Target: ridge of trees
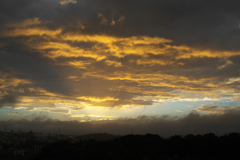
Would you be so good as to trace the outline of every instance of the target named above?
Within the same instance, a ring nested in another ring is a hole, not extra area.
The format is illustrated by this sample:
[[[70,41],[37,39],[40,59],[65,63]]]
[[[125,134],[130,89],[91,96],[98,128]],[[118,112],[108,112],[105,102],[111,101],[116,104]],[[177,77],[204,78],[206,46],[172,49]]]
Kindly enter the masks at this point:
[[[210,133],[203,135],[194,135],[190,134],[183,137],[178,135],[175,135],[168,138],[163,138],[158,135],[151,134],[141,135],[129,135],[118,137],[114,139],[106,141],[86,140],[80,140],[76,143],[71,143],[67,141],[61,141],[49,144],[44,147],[40,153],[36,158],[38,160],[54,160],[69,159],[73,160],[78,159],[94,159],[113,160],[111,159],[120,160],[124,160],[128,159],[135,160],[148,160],[195,160],[202,159],[206,160],[233,159],[240,159],[240,133],[233,133],[227,134],[219,137],[212,133]]]

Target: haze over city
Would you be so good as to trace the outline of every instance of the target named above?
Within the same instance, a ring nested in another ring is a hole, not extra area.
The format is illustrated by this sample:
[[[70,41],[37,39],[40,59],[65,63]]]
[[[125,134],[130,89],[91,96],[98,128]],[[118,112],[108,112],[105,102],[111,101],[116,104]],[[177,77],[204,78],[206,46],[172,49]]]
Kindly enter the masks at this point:
[[[0,131],[4,131],[6,125],[8,131],[13,130],[26,132],[30,131],[47,133],[57,132],[61,127],[61,134],[109,133],[116,135],[130,134],[133,128],[134,134],[142,134],[151,133],[163,136],[191,134],[199,134],[212,133],[220,135],[231,132],[240,132],[240,28],[240,1],[234,0],[158,0],[144,0],[45,0],[0,0]]]

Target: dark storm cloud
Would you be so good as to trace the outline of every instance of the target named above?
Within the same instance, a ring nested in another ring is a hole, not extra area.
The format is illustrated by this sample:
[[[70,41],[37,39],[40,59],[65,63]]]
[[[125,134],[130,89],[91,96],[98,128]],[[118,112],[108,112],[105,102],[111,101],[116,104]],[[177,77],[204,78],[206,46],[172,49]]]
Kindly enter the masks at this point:
[[[88,34],[104,34],[122,36],[136,36],[140,35],[157,36],[172,39],[177,44],[182,44],[203,49],[209,48],[215,50],[239,50],[239,36],[240,32],[239,28],[240,18],[240,12],[239,10],[240,2],[235,0],[231,0],[227,2],[223,0],[199,0],[195,1],[185,0],[165,0],[157,1],[151,0],[147,2],[142,0],[123,1],[99,0],[77,0],[77,3],[69,3],[66,5],[62,5],[56,1],[34,0],[25,0],[21,1],[13,0],[3,0],[0,2],[1,18],[1,22],[16,21],[31,18],[38,17],[42,20],[47,21],[53,21],[54,23],[48,24],[50,28],[63,27],[65,32],[80,32]],[[107,25],[101,24],[102,19],[98,15],[100,13],[107,19]],[[125,17],[124,21],[120,23],[118,20],[123,16]],[[112,19],[116,22],[113,26],[111,25]]]
[[[13,94],[7,94],[9,95],[4,95],[0,100],[0,108],[1,108],[6,105],[7,106],[13,106],[17,103],[19,102],[19,97],[17,95]]]
[[[238,77],[240,73],[240,65],[236,64],[236,60],[232,63],[231,61],[221,58],[201,57],[176,59],[175,54],[169,54],[159,55],[147,54],[147,56],[129,55],[125,56],[122,58],[113,58],[109,57],[110,60],[113,60],[122,64],[122,66],[120,67],[109,66],[104,62],[105,60],[93,62],[90,66],[94,68],[95,71],[99,71],[98,73],[102,75],[113,75],[117,71],[125,73],[132,74],[140,75],[145,73],[152,74],[158,73],[159,71],[167,75],[181,76],[185,76],[193,80],[193,79],[210,78],[214,77],[216,78],[207,81],[217,85],[221,82],[226,81],[232,77]],[[200,89],[200,90],[204,88],[211,91],[212,87],[205,87],[203,82],[198,84],[191,82],[193,83],[182,81],[177,82],[166,78],[165,82],[171,83],[177,86],[183,85],[190,86],[193,88]],[[171,91],[175,89],[167,86],[153,86],[155,87],[147,86],[137,86],[145,91],[149,90],[154,90]],[[158,60],[161,62],[168,62],[164,65],[156,63],[156,64],[152,63],[146,64],[137,64],[138,60],[145,62],[154,60]],[[136,83],[125,83],[126,86],[136,86],[140,83],[134,82]],[[235,56],[237,60],[237,58],[239,57]]]
[[[20,125],[20,129],[25,132],[31,130],[35,132],[45,132],[43,133],[56,132],[60,127],[63,134],[76,134],[99,133],[109,133],[117,135],[121,135],[130,134],[133,127],[134,134],[147,134],[145,133],[159,134],[160,136],[167,137],[173,135],[200,134],[204,134],[212,132],[218,135],[222,135],[231,132],[239,132],[240,130],[236,126],[240,126],[239,111],[235,112],[230,112],[220,115],[208,114],[210,115],[201,115],[197,112],[193,112],[185,116],[181,117],[171,117],[167,116],[157,117],[140,116],[135,119],[120,119],[112,121],[107,120],[103,121],[89,122],[67,121],[61,121],[54,119],[40,120],[36,119],[33,121],[26,120],[14,121],[0,121],[0,126],[8,125],[7,127],[14,130],[18,130]]]
[[[51,65],[51,60],[43,57],[39,55],[36,51],[32,50],[23,49],[23,51],[20,46],[18,49],[10,49],[10,51],[7,50],[9,49],[5,49],[5,51],[1,53],[1,60],[0,60],[2,68],[1,71],[4,71],[8,73],[12,73],[12,76],[15,76],[19,78],[22,78],[30,80],[33,82],[38,82],[39,87],[43,87],[44,88],[48,86],[46,85],[52,86],[53,80],[54,82],[58,79],[62,80],[62,74],[59,73],[62,72],[62,69],[54,67],[54,65]],[[56,82],[55,86],[58,85]]]
[[[82,72],[72,67],[57,65],[55,63],[51,58],[43,57],[40,53],[35,50],[31,49],[26,46],[19,46],[16,44],[12,44],[13,48],[7,46],[3,48],[4,51],[0,53],[1,54],[0,65],[1,71],[8,73],[15,77],[22,78],[29,80],[35,84],[31,85],[32,84],[25,85],[25,87],[40,87],[54,93],[59,93],[67,96],[72,94],[72,90],[80,83],[75,82],[73,83],[67,79],[70,75],[78,74],[76,75],[81,76]],[[59,63],[61,63],[61,58],[59,58]],[[83,58],[84,61],[89,59]],[[92,82],[86,81],[90,83]],[[79,59],[74,59],[77,60]]]
[[[202,0],[195,1],[185,0],[163,0],[159,1],[151,0],[147,2],[142,0],[123,1],[99,0],[78,0],[74,3],[63,5],[53,0],[1,0],[0,5],[0,26],[2,30],[0,34],[0,71],[9,74],[15,78],[29,80],[29,84],[15,86],[15,91],[24,87],[26,96],[36,95],[40,93],[28,92],[28,88],[42,88],[49,92],[60,95],[67,99],[73,99],[83,96],[102,98],[107,97],[113,97],[120,100],[116,102],[109,101],[100,103],[113,107],[120,105],[152,105],[153,101],[132,100],[139,96],[157,96],[176,97],[168,93],[175,89],[204,90],[209,91],[220,87],[235,88],[234,83],[218,85],[223,82],[227,82],[229,78],[238,77],[240,71],[239,69],[238,56],[232,56],[225,57],[221,55],[211,57],[211,53],[205,56],[191,56],[179,58],[181,54],[194,54],[194,50],[182,50],[176,47],[182,45],[200,49],[209,49],[213,51],[239,51],[239,12],[240,2],[232,0],[228,1]],[[116,41],[108,45],[102,40],[86,39],[65,40],[64,36],[71,34],[76,35],[84,35],[91,36],[98,35],[115,36]],[[149,36],[145,42],[150,41],[149,37],[160,37],[174,40],[161,43],[137,43],[130,47],[134,40],[116,40],[116,38],[128,38],[134,36],[138,41],[145,38],[138,36]],[[123,52],[122,57],[112,54],[109,48],[113,49],[117,48]],[[164,53],[155,52],[150,49],[162,49],[167,45],[172,46],[164,50]],[[204,78],[211,79],[197,83],[186,80],[200,80]],[[137,46],[136,53],[124,53],[126,48],[133,51]],[[24,33],[20,30],[16,35],[13,29],[26,29]],[[78,55],[81,50],[94,52],[89,55],[85,52]],[[57,47],[46,48],[53,43],[58,43]],[[39,29],[31,35],[29,29]],[[58,34],[52,34],[56,29],[61,29]],[[180,81],[177,76],[188,77]],[[13,86],[8,86],[1,90],[7,89],[11,90]],[[212,82],[215,87],[204,85]],[[49,58],[53,52],[59,54]],[[145,85],[154,81],[153,86]],[[107,56],[99,59],[99,55]],[[147,52],[140,54],[143,49]],[[94,58],[93,53],[99,54]],[[158,82],[165,82],[158,86]],[[43,35],[38,33],[44,30]],[[80,98],[80,101],[89,101]],[[71,53],[75,48],[77,52]],[[159,77],[154,78],[158,73]],[[174,80],[171,76],[176,76]]]
[[[160,1],[156,1],[152,0],[147,2],[145,1],[118,1],[102,0],[100,1],[80,1],[76,4],[69,4],[69,9],[77,15],[89,15],[88,17],[89,26],[82,32],[91,33],[98,33],[113,34],[121,36],[143,35],[164,37],[165,38],[174,39],[176,44],[187,44],[199,48],[209,48],[219,50],[237,50],[239,49],[238,45],[239,39],[236,35],[240,34],[239,27],[239,20],[240,16],[238,8],[240,4],[238,1],[233,0],[226,2],[227,1],[204,0],[192,1],[184,0],[168,1],[164,0]],[[120,15],[124,15],[126,20],[121,24],[117,24],[113,27],[110,25],[99,25],[101,20],[92,19],[96,13],[102,12],[110,24],[112,17],[117,21],[118,17],[114,17],[113,14],[115,12]],[[92,6],[90,10],[86,11],[86,9],[80,10],[84,7]]]
[[[240,55],[235,55],[237,56],[233,56],[229,58],[229,59],[237,65],[239,66],[240,64]]]
[[[100,74],[105,75],[105,74],[110,75],[116,71],[122,71],[126,72],[129,71],[129,67],[125,67],[122,69],[106,65],[104,61],[97,61],[93,59],[81,57],[77,58],[71,58],[61,57],[57,58],[57,63],[51,59],[44,57],[36,50],[31,49],[26,46],[16,45],[11,44],[16,47],[12,48],[10,45],[3,48],[4,50],[1,54],[1,60],[0,58],[2,69],[0,70],[10,73],[18,78],[22,78],[30,80],[33,84],[22,85],[18,88],[25,87],[25,96],[29,96],[32,94],[28,90],[28,88],[35,87],[40,87],[50,92],[55,93],[59,93],[66,96],[78,95],[79,96],[90,96],[103,98],[107,96],[115,97],[121,100],[118,102],[110,103],[110,105],[114,107],[120,105],[128,104],[145,105],[152,105],[152,102],[140,101],[130,101],[130,99],[138,95],[143,95],[140,93],[130,93],[127,91],[110,91],[109,86],[121,86],[130,87],[139,85],[137,82],[126,81],[120,80],[110,81],[103,78],[90,77],[86,77],[78,81],[73,81],[67,78],[72,75],[77,75],[80,79],[85,70],[74,69],[73,67],[58,65],[56,64],[60,63],[64,63],[67,61],[92,61],[92,63],[88,66]],[[143,87],[143,89],[150,90],[156,90],[160,89],[163,90],[167,89],[169,92],[172,88],[164,87]],[[144,66],[139,68],[135,63],[135,68],[144,69]],[[134,55],[133,57],[129,59],[135,59]]]
[[[238,50],[238,40],[235,32],[239,32],[238,25],[239,12],[236,6],[239,6],[239,2],[232,0],[227,3],[223,1],[216,1],[212,0],[208,1],[204,0],[194,1],[183,0],[169,1],[164,0],[160,1],[148,1],[147,3],[144,1],[112,1],[106,0],[96,1],[92,0],[88,1],[84,1],[80,0],[75,3],[70,3],[67,5],[62,5],[53,1],[36,1],[38,0],[31,1],[25,0],[20,2],[15,0],[9,1],[1,1],[3,7],[1,11],[2,15],[9,15],[9,21],[37,17],[44,21],[53,21],[48,25],[53,25],[64,28],[65,32],[77,32],[67,25],[75,23],[77,19],[86,25],[85,29],[79,29],[82,33],[91,34],[99,34],[104,33],[109,35],[130,36],[143,35],[156,36],[173,39],[174,43],[195,46],[202,48],[220,49],[224,46],[225,49],[232,50]],[[116,22],[120,15],[124,15],[125,19],[123,24],[117,24],[113,27],[110,25],[100,25],[100,19],[96,16],[100,12],[107,17],[109,22],[114,17]],[[83,44],[84,42],[79,43],[73,43],[70,45],[85,47],[91,47],[91,44]],[[161,57],[162,61],[167,58]],[[20,17],[18,13],[22,13]],[[175,56],[171,55],[171,59]],[[232,39],[233,43],[230,42]]]
[[[122,85],[128,87],[135,86],[138,84],[135,82],[121,81],[109,81],[102,78],[86,77],[78,81],[73,81],[67,78],[72,75],[78,75],[80,79],[83,71],[66,66],[56,65],[54,61],[48,58],[41,56],[41,54],[36,51],[31,49],[24,46],[14,46],[17,48],[12,48],[7,46],[1,54],[1,71],[10,73],[14,76],[30,80],[34,84],[27,84],[15,87],[15,91],[21,88],[25,88],[24,96],[35,96],[36,94],[32,92],[29,92],[28,88],[36,87],[40,87],[50,92],[54,93],[58,93],[62,95],[69,96],[75,95],[82,96],[90,96],[103,98],[107,96],[112,97],[118,98],[121,100],[118,102],[106,103],[113,107],[126,104],[148,105],[152,105],[152,102],[140,101],[130,101],[130,99],[136,96],[142,94],[136,94],[125,91],[110,91],[108,86],[118,86]],[[57,59],[59,64],[66,61],[76,60],[80,60],[87,61],[92,59],[82,57],[78,58],[65,58],[61,57]],[[93,64],[89,67],[96,67],[95,71],[101,70],[101,66]],[[66,99],[72,99],[74,98],[68,97]],[[104,71],[104,72],[108,73],[108,70]]]
[[[181,59],[177,60],[176,63],[183,63],[183,65],[180,65],[176,68],[172,68],[173,70],[169,72],[167,73],[169,74],[182,75],[189,77],[200,78],[219,77],[225,78],[234,77],[238,75],[239,73],[239,66],[232,62],[222,58],[217,58],[203,57],[201,58]],[[174,71],[175,69],[175,73],[173,73]],[[177,68],[177,73],[176,71]]]

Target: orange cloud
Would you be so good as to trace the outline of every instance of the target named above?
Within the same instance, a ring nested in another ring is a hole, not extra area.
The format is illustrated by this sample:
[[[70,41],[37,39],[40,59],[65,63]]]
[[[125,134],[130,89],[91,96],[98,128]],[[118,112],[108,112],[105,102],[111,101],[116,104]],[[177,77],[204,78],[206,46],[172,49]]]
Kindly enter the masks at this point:
[[[77,1],[75,0],[58,0],[58,2],[62,5],[67,5],[69,3],[77,3]]]
[[[13,23],[7,23],[5,26],[9,28],[26,28],[31,26],[43,24],[48,22],[43,22],[38,19],[40,18],[34,17],[36,18],[28,19],[24,20],[23,22]]]
[[[25,36],[29,36],[38,35],[42,36],[43,35],[54,36],[59,34],[63,31],[60,29],[53,31],[48,29],[42,28],[36,28],[22,29],[16,28],[16,29],[9,31],[4,32],[2,35],[2,36],[9,37]]]
[[[191,76],[183,76],[173,73],[164,72],[160,69],[153,72],[144,67],[164,66],[168,67],[171,66],[175,67],[173,72],[177,72],[178,66],[184,66],[186,62],[176,62],[181,59],[190,59],[196,57],[208,57],[225,59],[225,63],[215,67],[220,70],[232,64],[231,60],[226,60],[227,57],[240,54],[239,52],[229,51],[223,51],[201,50],[182,45],[178,46],[173,44],[172,40],[159,37],[140,36],[122,37],[118,37],[106,35],[89,35],[77,33],[62,33],[63,29],[59,28],[55,30],[51,30],[41,25],[49,22],[43,22],[37,18],[27,19],[22,22],[6,24],[7,29],[5,33],[0,36],[13,37],[24,36],[31,37],[36,35],[41,37],[44,41],[38,42],[33,41],[29,37],[28,41],[22,42],[30,48],[38,50],[42,55],[53,59],[53,65],[71,66],[75,69],[81,70],[80,76],[74,76],[78,74],[66,74],[65,80],[78,83],[83,79],[92,78],[102,79],[105,82],[121,81],[121,84],[107,85],[105,87],[108,93],[100,98],[96,96],[85,96],[74,90],[74,95],[64,96],[60,94],[50,92],[41,88],[29,87],[28,91],[35,96],[38,95],[53,98],[50,100],[46,98],[41,103],[51,102],[52,104],[59,103],[69,106],[77,106],[79,101],[86,102],[87,105],[108,106],[130,104],[139,104],[141,103],[133,99],[140,95],[162,98],[195,99],[188,94],[183,95],[171,93],[174,90],[180,90],[183,92],[199,93],[204,91],[204,98],[212,99],[225,96],[225,94],[232,95],[236,92],[236,88],[231,88],[231,84],[239,81],[239,78],[231,78],[223,83],[224,85],[217,83],[219,77],[203,78],[195,78]],[[5,88],[16,87],[22,84],[32,84],[29,81],[15,78],[0,77],[0,89],[4,90]],[[109,97],[109,92],[117,92],[122,91],[133,94],[134,96],[124,101],[117,96]],[[151,55],[156,56],[171,55],[172,51],[176,52],[172,59],[166,58],[151,58]],[[99,12],[98,17],[102,18],[101,24],[107,24],[107,19]],[[127,64],[120,60],[130,56],[134,56],[139,58],[129,59]],[[60,98],[67,100],[76,100],[71,105],[66,102],[60,102]],[[82,42],[91,44],[91,46],[85,48],[77,44]],[[235,92],[222,93],[224,92],[216,92],[217,89],[224,90],[231,89]],[[23,94],[28,90],[25,88],[18,88],[17,91]],[[123,15],[116,23],[112,18],[112,25],[125,19]],[[70,58],[65,61],[58,61],[58,58]],[[65,4],[71,1],[60,1]],[[110,68],[112,72],[108,71],[104,68]],[[131,83],[129,86],[123,83]],[[120,101],[124,103],[115,104]],[[88,60],[81,60],[82,57]],[[35,98],[31,103],[36,102]],[[170,68],[165,68],[162,70],[167,70]],[[143,101],[142,104],[147,102]],[[129,64],[134,66],[128,66]]]
[[[4,74],[0,72],[1,76],[0,77],[0,89],[6,90],[11,88],[9,87],[16,87],[22,84],[30,84],[32,83],[28,80],[16,78],[11,76],[7,74]]]
[[[29,88],[27,89],[31,92],[36,92],[36,94],[41,95],[54,96],[61,96],[58,94],[52,93],[45,90],[41,88],[35,88],[37,89],[33,88]]]
[[[77,97],[77,99],[80,99],[81,101],[81,99],[95,102],[110,101],[116,101],[120,100],[112,97],[99,98],[95,97],[89,97],[83,96],[81,97]]]

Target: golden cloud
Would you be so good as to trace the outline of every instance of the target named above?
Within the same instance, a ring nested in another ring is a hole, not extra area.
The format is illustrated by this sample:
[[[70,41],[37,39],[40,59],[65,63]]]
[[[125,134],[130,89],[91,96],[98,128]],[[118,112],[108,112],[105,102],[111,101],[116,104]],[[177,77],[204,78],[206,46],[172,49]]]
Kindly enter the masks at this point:
[[[11,88],[9,87],[15,87],[20,85],[21,84],[31,84],[31,82],[29,80],[16,78],[11,76],[7,74],[1,74],[1,73],[0,71],[1,76],[0,77],[0,89],[6,90]]]
[[[77,99],[90,101],[95,102],[110,101],[117,101],[120,100],[112,97],[99,98],[97,97],[89,97],[83,96],[81,97],[77,97]]]
[[[190,59],[194,57],[203,57],[220,58],[225,59],[225,63],[215,67],[220,70],[232,64],[231,60],[226,60],[227,57],[240,54],[240,52],[224,51],[200,50],[181,45],[182,46],[173,45],[173,40],[157,37],[142,36],[122,37],[117,37],[105,35],[89,35],[77,33],[63,33],[62,27],[55,30],[49,29],[41,25],[49,22],[43,22],[36,18],[23,20],[23,22],[6,24],[7,28],[1,36],[10,37],[26,36],[29,37],[39,35],[44,41],[38,42],[29,40],[23,43],[29,47],[38,50],[41,54],[54,60],[53,64],[71,66],[77,69],[81,70],[81,76],[69,75],[64,79],[75,83],[85,78],[97,78],[106,81],[121,81],[122,83],[117,85],[105,86],[107,91],[112,92],[117,92],[122,91],[133,94],[134,96],[124,101],[117,96],[102,95],[106,98],[100,98],[96,96],[83,96],[82,94],[74,92],[74,96],[64,96],[58,93],[53,93],[41,88],[28,87],[28,91],[35,96],[43,96],[44,98],[38,101],[44,104],[49,103],[53,104],[62,103],[58,107],[71,107],[79,105],[80,100],[88,105],[104,106],[123,105],[128,104],[132,105],[145,104],[147,105],[145,101],[139,102],[133,99],[140,95],[160,98],[172,98],[187,99],[187,96],[171,93],[171,91],[176,90],[199,93],[204,91],[205,97],[210,98],[217,98],[226,95],[234,95],[235,92],[224,93],[214,91],[217,89],[232,89],[229,85],[239,81],[239,78],[231,78],[223,85],[217,82],[219,77],[203,78],[195,78],[191,76],[181,76],[177,74],[173,74],[163,73],[160,68],[157,72],[149,72],[148,68],[143,67],[164,66],[184,66],[185,62],[176,62],[180,59]],[[15,87],[21,84],[30,84],[30,81],[15,78],[11,78],[0,76],[0,89]],[[156,56],[163,55],[167,56],[172,54],[172,52],[176,53],[172,59],[156,58],[151,58],[151,55]],[[128,56],[140,57],[138,58],[129,59],[128,64],[125,64],[120,60]],[[92,44],[92,46],[85,48],[74,44],[83,42]],[[23,99],[23,104],[35,103],[37,100],[33,98],[31,99]],[[107,24],[107,19],[99,12],[98,17],[102,18],[101,24]],[[116,21],[112,20],[112,25],[125,19],[123,15]],[[115,71],[109,72],[102,72],[107,66]],[[22,94],[26,92],[27,88],[18,88],[18,91]],[[104,67],[98,70],[98,66],[91,65],[98,62]],[[63,62],[59,62],[56,58],[70,58]],[[59,2],[62,4],[73,2],[65,0]],[[76,58],[84,58],[89,60],[80,60]],[[135,83],[130,85],[125,85],[124,83]],[[59,99],[65,99],[65,102]],[[132,64],[133,67],[127,65]],[[236,87],[232,90],[236,91]],[[188,99],[195,99],[193,97]],[[125,70],[120,69],[125,68]]]
[[[61,96],[58,94],[52,93],[45,90],[41,88],[35,88],[37,89],[33,88],[29,88],[27,89],[31,92],[36,92],[37,95],[41,95],[52,96]]]
[[[106,60],[105,63],[110,66],[119,67],[123,66],[122,65],[121,62],[114,61],[110,60]]]
[[[43,27],[44,28],[36,28],[38,27],[34,28],[24,29],[17,28],[13,30],[4,32],[3,34],[2,32],[2,36],[6,37],[10,37],[25,36],[32,36],[36,35],[43,36],[41,35],[55,36],[61,33],[62,31],[61,29],[55,30],[54,31]]]
[[[40,18],[34,17],[36,18],[28,19],[24,20],[23,22],[15,23],[7,23],[5,26],[8,28],[26,28],[31,26],[43,24],[48,22],[43,22],[38,19]]]
[[[75,0],[58,0],[58,2],[62,5],[67,5],[69,3],[77,3],[77,1]]]

